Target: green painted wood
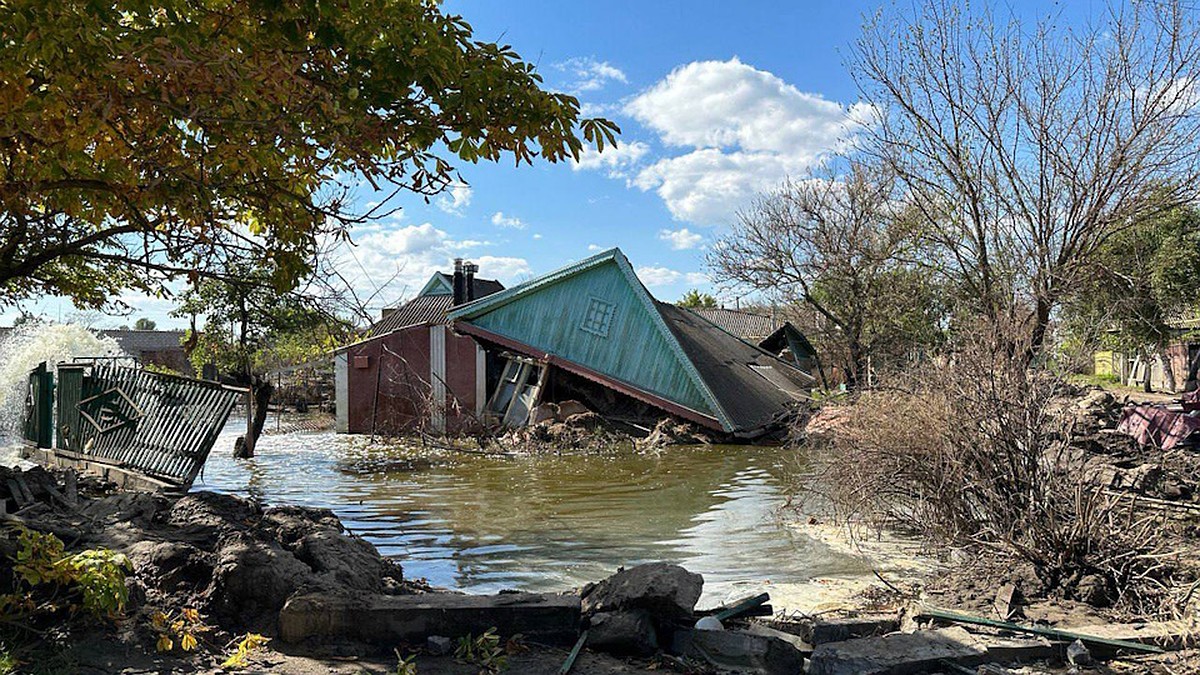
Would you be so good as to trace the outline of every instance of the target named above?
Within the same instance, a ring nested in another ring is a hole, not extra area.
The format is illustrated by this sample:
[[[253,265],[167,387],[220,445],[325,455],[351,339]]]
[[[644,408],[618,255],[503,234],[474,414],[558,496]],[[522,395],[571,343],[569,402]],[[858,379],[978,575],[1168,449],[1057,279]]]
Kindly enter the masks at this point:
[[[57,422],[58,435],[57,448],[79,452],[83,449],[80,434],[80,418],[78,406],[80,400],[84,397],[85,378],[84,365],[66,365],[58,366],[57,413],[58,417]]]
[[[53,443],[53,407],[54,373],[47,368],[47,364],[43,362],[29,375],[28,390],[25,413],[24,438],[40,448],[51,448]]]
[[[659,326],[661,319],[648,308],[643,288],[633,286],[614,258],[540,286],[535,292],[514,295],[481,314],[468,318],[471,324],[574,362],[706,414],[717,415],[705,392],[700,389],[668,333]],[[593,299],[613,305],[613,313],[606,336],[582,329],[589,306]]]

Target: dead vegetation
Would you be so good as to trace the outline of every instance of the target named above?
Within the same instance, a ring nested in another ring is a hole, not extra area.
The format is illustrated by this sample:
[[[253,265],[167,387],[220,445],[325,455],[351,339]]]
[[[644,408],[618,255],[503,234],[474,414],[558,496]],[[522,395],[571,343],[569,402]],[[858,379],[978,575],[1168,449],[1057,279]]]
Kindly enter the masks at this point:
[[[1041,592],[1052,597],[1077,600],[1121,614],[1156,618],[1181,613],[1194,600],[1198,577],[1195,561],[1182,545],[1186,526],[1161,509],[1143,509],[1138,501],[1097,479],[1097,455],[1077,445],[1079,415],[1066,414],[1063,402],[1074,390],[1049,368],[1027,368],[997,341],[977,336],[961,342],[954,355],[892,378],[891,385],[865,393],[836,413],[836,422],[821,429],[822,449],[812,455],[822,458],[803,487],[808,509],[819,503],[837,519],[860,527],[899,528],[919,535],[937,548],[966,550],[965,560],[1007,560],[1029,566]]]

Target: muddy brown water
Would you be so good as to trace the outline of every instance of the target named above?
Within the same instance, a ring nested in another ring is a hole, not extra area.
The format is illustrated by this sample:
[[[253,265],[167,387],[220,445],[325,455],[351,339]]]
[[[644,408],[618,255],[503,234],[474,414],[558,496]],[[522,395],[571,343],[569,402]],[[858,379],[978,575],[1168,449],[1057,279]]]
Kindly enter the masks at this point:
[[[775,448],[705,446],[672,448],[656,453],[638,453],[627,449],[598,454],[571,454],[502,458],[399,446],[369,445],[365,439],[322,432],[268,436],[260,441],[255,459],[232,458],[232,435],[224,434],[193,488],[251,496],[270,504],[296,504],[333,509],[347,527],[402,563],[407,577],[425,577],[433,584],[474,593],[490,593],[505,589],[557,592],[608,576],[619,566],[654,560],[674,561],[705,576],[705,600],[713,603],[768,585],[803,584],[815,578],[857,578],[871,573],[866,563],[804,535],[783,507],[789,478],[802,467],[799,453]]]

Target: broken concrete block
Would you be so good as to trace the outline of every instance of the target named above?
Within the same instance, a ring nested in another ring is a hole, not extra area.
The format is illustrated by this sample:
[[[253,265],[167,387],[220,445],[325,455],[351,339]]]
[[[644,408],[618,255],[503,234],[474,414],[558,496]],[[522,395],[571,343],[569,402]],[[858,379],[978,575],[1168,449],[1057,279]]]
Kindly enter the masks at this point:
[[[683,629],[675,631],[671,650],[682,657],[701,660],[719,669],[740,673],[760,673],[764,675],[794,675],[803,671],[804,655],[788,641],[776,637],[735,630],[707,630]]]
[[[576,400],[568,400],[558,404],[558,420],[564,420],[573,416],[590,412],[587,406]]]
[[[454,649],[454,641],[447,637],[436,635],[430,635],[426,641],[426,651],[430,654],[436,656],[443,656],[451,653]]]
[[[959,626],[944,629],[892,634],[880,637],[872,637],[822,644],[815,647],[806,672],[810,675],[902,675],[927,671],[944,659],[969,668],[987,661],[989,657],[985,645]]]
[[[612,612],[600,612],[590,618],[587,647],[620,656],[648,656],[658,651],[658,638],[650,613],[643,609]]]
[[[548,421],[554,421],[559,419],[559,406],[553,403],[544,403],[535,407],[530,414],[528,424],[533,425]]]
[[[894,615],[880,615],[876,616],[859,616],[842,618],[816,619],[804,625],[801,636],[808,644],[815,646],[821,644],[882,635],[896,631],[900,629],[898,617]]]
[[[586,591],[583,600],[583,610],[587,615],[629,609],[646,609],[657,619],[671,620],[684,618],[692,614],[703,588],[703,577],[676,565],[658,562],[640,565],[623,570],[600,582]]]
[[[573,643],[579,633],[580,603],[578,596],[553,594],[509,593],[490,596],[433,593],[402,596],[311,594],[292,597],[279,613],[279,632],[283,641],[293,643],[312,638],[327,639],[336,637],[383,645],[423,641],[429,635],[441,635],[453,638],[481,634],[492,627],[503,637],[520,634],[533,641],[564,644]]]
[[[1175,650],[1194,647],[1200,644],[1200,632],[1197,632],[1195,624],[1185,621],[1165,621],[1165,622],[1110,624],[1065,628],[1074,633],[1096,637],[1131,642],[1156,645],[1168,650]],[[1095,653],[1107,653],[1112,650],[1106,650],[1102,645],[1087,645]]]

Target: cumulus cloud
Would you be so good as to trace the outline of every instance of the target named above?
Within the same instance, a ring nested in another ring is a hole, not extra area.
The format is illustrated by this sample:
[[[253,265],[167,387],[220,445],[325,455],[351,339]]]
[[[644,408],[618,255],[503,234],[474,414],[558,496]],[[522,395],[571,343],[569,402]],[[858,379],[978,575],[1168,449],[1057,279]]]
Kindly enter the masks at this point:
[[[688,228],[682,228],[678,230],[672,230],[664,229],[659,231],[659,239],[668,242],[673,250],[687,250],[697,248],[703,241],[704,237],[700,234],[691,232]]]
[[[496,211],[491,218],[491,222],[498,227],[505,228],[522,230],[526,228],[526,224],[520,219],[514,216],[505,215],[502,211]]]
[[[731,221],[737,209],[744,206],[753,194],[775,188],[785,177],[805,171],[832,152],[847,146],[859,126],[871,118],[871,106],[860,103],[847,107],[816,94],[803,92],[770,72],[754,68],[735,58],[725,61],[694,62],[675,69],[666,78],[626,103],[625,112],[659,135],[661,142],[682,152],[657,161],[639,170],[632,183],[643,190],[656,190],[675,219],[700,224],[719,224]]]
[[[627,83],[628,79],[624,72],[606,61],[600,61],[591,56],[590,57],[574,58],[554,65],[555,68],[569,74],[573,79],[567,86],[568,90],[576,93],[600,90],[612,82]]]
[[[616,146],[608,146],[602,152],[589,145],[585,147],[578,160],[572,164],[572,170],[604,170],[610,178],[625,178],[629,177],[631,169],[637,165],[650,150],[649,144],[639,141],[623,142]]]
[[[453,259],[491,244],[480,240],[458,240],[430,223],[383,229],[355,230],[350,233],[355,246],[346,245],[336,252],[336,264],[361,298],[376,296],[373,305],[392,305],[409,298],[436,272],[452,270]],[[470,258],[480,266],[480,277],[500,279],[506,286],[532,274],[532,268],[524,258],[472,254]]]
[[[705,274],[696,272],[683,272],[660,266],[644,266],[636,268],[636,273],[640,280],[649,288],[668,286],[681,282],[685,282],[690,285],[698,285],[707,283],[709,279]]]
[[[466,208],[470,205],[473,195],[473,191],[471,187],[462,183],[456,183],[445,190],[442,194],[438,196],[435,202],[438,208],[444,212],[458,216],[462,216]]]

